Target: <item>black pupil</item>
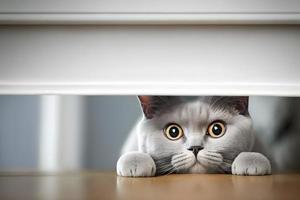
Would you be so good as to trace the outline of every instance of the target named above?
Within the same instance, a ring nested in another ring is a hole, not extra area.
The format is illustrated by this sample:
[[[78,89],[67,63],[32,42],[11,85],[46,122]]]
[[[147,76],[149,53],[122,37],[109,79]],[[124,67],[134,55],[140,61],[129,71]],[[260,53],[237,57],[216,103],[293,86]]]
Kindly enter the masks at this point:
[[[222,132],[222,126],[219,124],[215,124],[214,126],[213,124],[212,131],[215,135],[220,135]]]
[[[171,127],[169,130],[169,135],[173,138],[174,138],[178,137],[179,133],[179,129],[176,127]]]

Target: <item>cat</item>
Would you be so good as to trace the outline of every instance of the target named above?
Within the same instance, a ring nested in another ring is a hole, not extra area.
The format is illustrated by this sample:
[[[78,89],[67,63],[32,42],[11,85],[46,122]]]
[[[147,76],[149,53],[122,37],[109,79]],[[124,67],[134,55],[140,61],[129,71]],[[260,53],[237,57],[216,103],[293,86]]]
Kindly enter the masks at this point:
[[[207,97],[188,98],[173,96],[138,96],[143,113],[142,119],[137,123],[125,144],[122,154],[117,163],[116,169],[119,176],[140,177],[147,177],[156,176],[174,173],[230,173],[236,175],[266,175],[271,174],[271,163],[261,147],[253,132],[252,120],[248,111],[248,97],[223,97],[219,96]]]

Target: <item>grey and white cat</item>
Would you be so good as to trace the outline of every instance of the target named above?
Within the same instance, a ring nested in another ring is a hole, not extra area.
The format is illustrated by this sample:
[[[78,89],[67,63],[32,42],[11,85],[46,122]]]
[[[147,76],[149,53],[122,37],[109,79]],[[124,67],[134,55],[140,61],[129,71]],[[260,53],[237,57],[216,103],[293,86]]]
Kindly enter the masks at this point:
[[[231,173],[237,175],[264,175],[271,174],[271,165],[269,159],[263,155],[264,152],[254,134],[253,129],[252,120],[248,111],[248,97],[203,97],[191,98],[160,96],[139,96],[140,101],[144,115],[142,119],[137,123],[129,137],[122,151],[123,155],[119,159],[117,163],[117,174],[120,176],[129,176],[133,177],[162,175],[173,173]]]

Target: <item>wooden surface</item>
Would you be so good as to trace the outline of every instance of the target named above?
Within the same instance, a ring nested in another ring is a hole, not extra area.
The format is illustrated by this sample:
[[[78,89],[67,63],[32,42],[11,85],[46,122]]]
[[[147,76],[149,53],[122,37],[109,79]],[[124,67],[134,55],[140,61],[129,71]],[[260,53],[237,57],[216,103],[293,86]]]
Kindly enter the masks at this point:
[[[79,199],[132,199],[149,199],[153,200],[162,199],[167,199],[171,200],[178,199],[186,200],[199,199],[286,199],[300,199],[300,174],[291,174],[253,177],[247,176],[186,174],[188,175],[173,175],[151,178],[131,178],[117,177],[115,173],[101,173],[95,172],[91,173],[74,173],[58,175],[20,174],[4,174],[0,175],[0,200],[13,199],[32,199],[68,199],[72,200]]]

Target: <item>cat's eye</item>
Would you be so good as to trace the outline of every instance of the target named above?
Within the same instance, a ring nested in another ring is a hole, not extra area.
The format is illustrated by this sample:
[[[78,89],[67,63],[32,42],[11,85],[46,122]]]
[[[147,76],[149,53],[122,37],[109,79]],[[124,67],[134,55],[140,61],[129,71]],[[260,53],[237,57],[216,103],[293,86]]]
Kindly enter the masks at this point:
[[[218,138],[224,135],[226,130],[225,123],[224,123],[220,121],[216,121],[212,123],[208,126],[207,133],[208,134],[212,137],[214,138]]]
[[[179,125],[175,123],[171,123],[167,125],[164,129],[164,133],[167,138],[171,140],[176,140],[180,139],[183,135],[183,130],[180,125]]]

